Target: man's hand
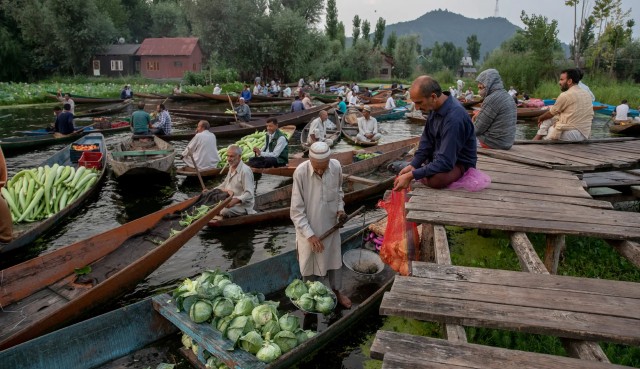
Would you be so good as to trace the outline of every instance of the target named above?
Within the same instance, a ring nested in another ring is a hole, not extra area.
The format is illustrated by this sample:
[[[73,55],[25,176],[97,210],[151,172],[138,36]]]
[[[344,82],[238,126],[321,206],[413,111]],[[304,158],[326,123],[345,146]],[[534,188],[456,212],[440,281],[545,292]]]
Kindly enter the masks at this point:
[[[368,133],[364,135],[366,136],[365,137],[369,139],[371,139],[374,135],[372,133]]]
[[[309,236],[308,240],[311,245],[312,252],[316,253],[320,253],[324,251],[324,246],[322,242],[317,236],[314,235],[310,237]]]
[[[230,208],[240,203],[242,201],[236,198],[233,198],[228,204],[226,207],[226,208]]]
[[[394,186],[393,191],[398,191],[407,188],[413,179],[413,174],[412,172],[408,172],[397,177],[394,181]]]
[[[338,221],[341,222],[345,221],[347,218],[347,216],[345,212],[343,211],[338,211],[337,214]]]
[[[261,152],[261,151],[258,147],[254,147],[253,150],[254,153],[258,156],[260,156]]]
[[[416,169],[411,165],[409,165],[405,167],[397,174],[400,176],[407,173],[414,171]]]

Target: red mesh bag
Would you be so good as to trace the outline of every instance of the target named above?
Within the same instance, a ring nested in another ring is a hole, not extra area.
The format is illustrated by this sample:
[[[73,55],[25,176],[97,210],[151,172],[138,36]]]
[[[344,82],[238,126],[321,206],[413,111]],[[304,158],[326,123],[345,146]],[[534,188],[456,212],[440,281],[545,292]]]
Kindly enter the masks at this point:
[[[379,201],[378,206],[385,209],[388,216],[384,240],[380,252],[381,259],[393,269],[401,274],[405,276],[409,275],[409,260],[417,260],[419,253],[419,236],[416,223],[406,221],[405,205],[406,199],[406,190],[400,191],[391,191],[391,196],[387,199]]]

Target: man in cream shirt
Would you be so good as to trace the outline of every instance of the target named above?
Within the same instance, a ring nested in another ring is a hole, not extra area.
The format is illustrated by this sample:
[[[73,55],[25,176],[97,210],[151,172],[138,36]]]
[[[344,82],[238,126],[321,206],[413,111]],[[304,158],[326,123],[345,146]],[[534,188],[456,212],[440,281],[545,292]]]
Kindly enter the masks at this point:
[[[242,154],[242,149],[238,146],[232,145],[227,148],[227,159],[229,167],[229,171],[224,181],[215,188],[225,191],[232,191],[233,197],[226,207],[220,214],[222,217],[229,218],[244,215],[257,213],[254,209],[254,192],[255,186],[254,177],[250,167],[243,163],[241,158]]]

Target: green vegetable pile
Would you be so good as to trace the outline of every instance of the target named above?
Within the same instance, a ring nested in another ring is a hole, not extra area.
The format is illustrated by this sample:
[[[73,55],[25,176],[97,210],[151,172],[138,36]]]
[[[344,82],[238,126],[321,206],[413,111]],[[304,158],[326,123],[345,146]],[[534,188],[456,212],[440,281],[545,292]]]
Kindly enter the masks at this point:
[[[274,361],[281,355],[291,350],[309,338],[314,336],[316,332],[301,330],[298,317],[288,314],[280,315],[277,309],[279,302],[265,301],[264,295],[260,293],[245,293],[241,287],[232,282],[230,274],[218,270],[212,271],[208,270],[204,272],[195,280],[186,279],[173,293],[178,310],[189,314],[190,319],[197,323],[207,323],[217,330],[234,343],[234,347],[238,347],[254,355],[261,361],[268,363]],[[217,358],[209,358],[207,365],[213,368],[224,368]],[[197,352],[191,339],[183,337],[183,344]]]
[[[259,132],[257,131],[254,133],[243,137],[234,144],[242,149],[242,159],[245,163],[247,161],[254,155],[253,150],[254,147],[257,147],[261,149],[265,146],[266,142],[266,130]],[[227,158],[227,148],[223,148],[218,151],[220,158],[218,165],[219,168],[222,168],[226,165],[228,165]],[[289,139],[289,135],[285,132],[282,133]]]
[[[321,313],[327,315],[332,312],[336,305],[337,300],[335,294],[321,282],[317,281],[314,282],[308,281],[306,283],[301,280],[296,279],[286,288],[285,293],[297,307],[305,311]]]
[[[75,200],[95,184],[98,179],[98,171],[94,169],[88,169],[81,166],[77,170],[71,166],[61,166],[55,163],[52,168],[48,166],[19,171],[1,190],[2,195],[8,203],[14,223],[32,222],[53,216]]]
[[[364,160],[372,158],[377,156],[380,154],[374,153],[360,153],[355,155],[355,157],[359,160]]]

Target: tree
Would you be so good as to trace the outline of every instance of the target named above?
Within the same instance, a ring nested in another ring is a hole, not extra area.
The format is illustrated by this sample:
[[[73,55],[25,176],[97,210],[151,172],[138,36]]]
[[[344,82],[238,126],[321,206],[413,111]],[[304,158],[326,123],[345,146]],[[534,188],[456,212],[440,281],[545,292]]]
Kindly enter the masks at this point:
[[[556,20],[548,21],[547,17],[533,14],[529,16],[522,10],[521,19],[525,25],[525,29],[521,31],[526,40],[529,48],[532,52],[534,57],[540,62],[540,65],[545,66],[544,70],[545,74],[549,74],[553,72],[554,66],[553,61],[555,52],[560,49],[560,43],[557,37],[558,31],[557,27],[558,23]]]
[[[384,39],[386,23],[385,19],[381,17],[379,17],[378,21],[377,21],[374,33],[373,43],[373,47],[376,48],[380,48],[382,45]]]
[[[122,0],[122,3],[128,15],[128,26],[131,39],[131,42],[138,43],[151,35],[151,24],[152,26],[151,8],[150,4],[144,0]]]
[[[96,2],[98,9],[109,17],[114,25],[118,37],[122,37],[129,41],[131,34],[129,27],[129,14],[127,10],[123,5],[120,0],[101,0]]]
[[[467,51],[469,55],[474,63],[477,63],[480,57],[480,50],[481,44],[478,40],[477,35],[474,34],[466,38],[467,46]]]
[[[359,16],[355,15],[352,22],[353,29],[352,34],[352,47],[356,44],[358,39],[360,35],[360,27],[361,21]]]
[[[184,37],[189,35],[186,18],[182,8],[179,4],[170,1],[166,1],[155,4],[151,7],[151,15],[153,22],[151,28],[151,34],[155,37],[176,37],[180,36]]]
[[[370,24],[368,20],[364,20],[362,23],[361,28],[362,39],[369,41],[370,28]]]
[[[373,77],[375,73],[379,70],[382,59],[378,50],[372,48],[372,42],[365,40],[361,40],[358,42],[345,52],[345,57],[343,61],[343,72],[341,78],[347,80],[361,80]]]
[[[324,0],[280,0],[283,6],[292,10],[303,17],[307,23],[312,24],[316,24],[320,21],[322,13],[324,9]]]
[[[397,45],[395,49],[394,57],[395,67],[393,71],[395,76],[402,78],[407,78],[411,76],[415,68],[418,54],[417,51],[418,39],[418,35],[403,35],[398,38]]]
[[[389,55],[393,55],[394,53],[397,41],[397,36],[394,30],[387,39],[387,45],[386,43],[385,53]]]
[[[338,24],[338,27],[337,38],[340,42],[342,46],[343,51],[344,50],[346,46],[346,33],[344,24],[341,20]]]
[[[432,57],[441,61],[443,65],[452,71],[457,72],[460,65],[460,62],[464,54],[464,50],[460,47],[456,47],[452,42],[445,42],[441,45],[437,42],[436,42],[431,52]]]
[[[327,0],[326,16],[326,20],[325,31],[330,40],[334,40],[338,39],[338,12],[336,4],[336,0]]]

